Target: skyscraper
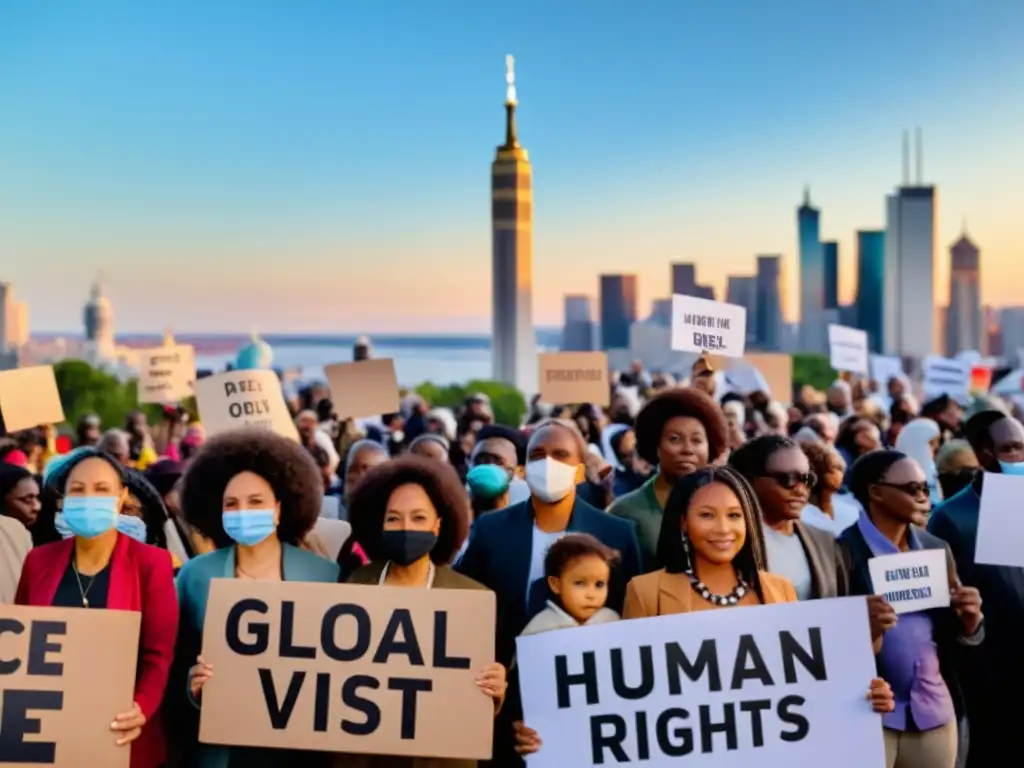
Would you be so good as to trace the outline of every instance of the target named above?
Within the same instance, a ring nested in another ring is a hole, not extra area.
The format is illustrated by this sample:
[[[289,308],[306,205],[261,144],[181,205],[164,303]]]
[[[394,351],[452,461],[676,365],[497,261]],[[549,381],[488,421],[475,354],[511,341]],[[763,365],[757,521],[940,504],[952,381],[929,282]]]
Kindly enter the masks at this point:
[[[592,351],[594,344],[595,329],[592,312],[591,297],[583,295],[565,295],[564,300],[564,319],[562,345],[562,351]]]
[[[982,351],[982,336],[983,326],[980,290],[980,251],[965,232],[950,248],[950,295],[946,329],[946,353],[951,356],[966,350]]]
[[[885,354],[922,359],[936,350],[934,278],[935,266],[936,187],[923,184],[921,136],[917,132],[917,167],[916,182],[911,185],[909,177],[909,135],[904,135],[904,184],[887,198],[887,223],[885,249],[883,350]]]
[[[629,348],[629,328],[637,318],[637,279],[635,275],[625,274],[600,275],[601,348],[605,350]]]
[[[5,353],[9,345],[9,316],[11,312],[10,308],[13,302],[13,286],[5,282],[0,282],[0,354]]]
[[[838,243],[834,241],[827,241],[822,243],[822,248],[824,272],[824,310],[839,310],[838,292],[839,278],[839,258]]]
[[[696,265],[692,263],[675,263],[671,265],[672,285],[672,295],[684,295],[711,300],[715,300],[714,289],[710,286],[697,284]]]
[[[757,316],[757,278],[753,276],[745,276],[729,275],[727,279],[726,296],[725,301],[745,308],[747,313],[746,340],[747,345],[756,345],[758,339]]]
[[[867,230],[857,231],[858,257],[858,279],[855,305],[856,311],[856,325],[867,333],[870,352],[880,353],[884,347],[884,318],[886,235],[885,231]]]
[[[800,351],[819,353],[824,352],[827,345],[827,325],[825,317],[825,270],[822,245],[820,239],[820,211],[811,205],[809,189],[805,189],[804,200],[797,210],[800,295]]]
[[[783,314],[784,292],[782,276],[782,257],[778,255],[762,255],[757,257],[757,269],[755,278],[756,288],[755,304],[756,312],[757,346],[768,351],[783,351]]]
[[[536,369],[536,337],[532,322],[532,171],[527,152],[518,142],[515,115],[517,101],[512,56],[506,57],[506,136],[504,144],[498,147],[492,167],[492,273],[493,292],[492,353],[494,379],[515,386],[528,396],[536,392],[538,385]]]

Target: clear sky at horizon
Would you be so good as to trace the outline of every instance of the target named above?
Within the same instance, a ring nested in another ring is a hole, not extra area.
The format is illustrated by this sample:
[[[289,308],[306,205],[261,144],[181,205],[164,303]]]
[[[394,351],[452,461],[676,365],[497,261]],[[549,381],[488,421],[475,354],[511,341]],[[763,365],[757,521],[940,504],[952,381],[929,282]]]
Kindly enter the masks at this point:
[[[102,269],[121,331],[157,330],[366,332],[488,330],[490,310],[489,164],[503,136],[504,54],[516,54],[520,137],[534,164],[534,243],[535,323],[559,324],[564,293],[596,294],[599,272],[637,272],[642,310],[669,291],[669,262],[690,260],[722,296],[726,274],[751,273],[756,253],[784,254],[793,309],[797,209],[806,183],[822,213],[823,238],[840,240],[843,299],[853,295],[855,229],[884,227],[884,198],[900,180],[902,129],[923,126],[925,181],[939,184],[939,280],[945,284],[948,245],[966,228],[982,250],[984,302],[1024,305],[1024,140],[1024,4],[1017,0],[864,0],[858,3],[652,0],[524,0],[515,3],[303,0],[7,1],[0,5],[0,273],[30,305],[34,330],[78,330],[91,279]]]

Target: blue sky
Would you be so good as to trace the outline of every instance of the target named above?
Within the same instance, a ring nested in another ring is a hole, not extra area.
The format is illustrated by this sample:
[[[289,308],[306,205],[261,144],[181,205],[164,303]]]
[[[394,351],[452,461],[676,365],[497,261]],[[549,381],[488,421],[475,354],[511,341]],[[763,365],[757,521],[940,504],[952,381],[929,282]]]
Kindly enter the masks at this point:
[[[1016,0],[865,0],[856,3],[555,0],[504,2],[391,0],[218,2],[6,0],[0,9],[0,271],[30,303],[34,329],[77,329],[89,281],[103,269],[120,329],[315,331],[479,330],[490,309],[489,163],[503,135],[504,54],[516,54],[520,133],[535,166],[535,320],[559,323],[564,292],[596,293],[598,272],[637,271],[643,304],[668,293],[669,261],[697,261],[701,277],[722,290],[726,274],[750,272],[756,253],[783,253],[793,278],[796,208],[806,183],[823,211],[823,236],[840,240],[845,296],[852,292],[854,229],[884,225],[884,196],[900,180],[901,130],[923,126],[926,181],[939,183],[941,255],[964,222],[983,250],[983,298],[997,304],[1014,303],[1023,272],[1024,224],[1020,179],[1024,177],[1024,4]]]

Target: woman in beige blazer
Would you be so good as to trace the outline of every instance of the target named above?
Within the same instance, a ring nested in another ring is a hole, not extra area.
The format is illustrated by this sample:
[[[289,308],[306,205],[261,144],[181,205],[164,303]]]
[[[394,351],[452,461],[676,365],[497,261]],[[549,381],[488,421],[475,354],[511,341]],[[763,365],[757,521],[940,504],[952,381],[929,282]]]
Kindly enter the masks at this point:
[[[0,515],[0,604],[13,604],[22,569],[25,560],[32,547],[31,535],[21,522],[11,517]]]
[[[348,583],[425,589],[487,589],[483,585],[451,570],[450,563],[468,535],[470,515],[470,501],[452,466],[418,456],[408,455],[376,466],[367,473],[350,495],[348,511],[354,537],[371,561],[349,576]],[[335,765],[339,768],[476,768],[477,761],[432,758],[342,754],[336,756]],[[505,667],[492,662],[479,672],[477,684],[483,694],[493,699],[496,714],[503,702],[507,686]]]

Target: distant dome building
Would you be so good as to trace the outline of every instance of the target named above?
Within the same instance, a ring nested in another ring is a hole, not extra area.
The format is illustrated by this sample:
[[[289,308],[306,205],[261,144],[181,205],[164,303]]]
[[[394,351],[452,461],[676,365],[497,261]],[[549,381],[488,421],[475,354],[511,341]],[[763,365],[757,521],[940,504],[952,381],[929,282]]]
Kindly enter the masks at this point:
[[[93,365],[116,362],[116,353],[113,306],[108,298],[103,294],[102,276],[98,276],[92,287],[89,299],[84,308],[83,317],[86,342],[85,347],[88,360]]]

